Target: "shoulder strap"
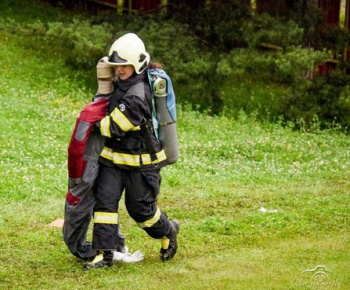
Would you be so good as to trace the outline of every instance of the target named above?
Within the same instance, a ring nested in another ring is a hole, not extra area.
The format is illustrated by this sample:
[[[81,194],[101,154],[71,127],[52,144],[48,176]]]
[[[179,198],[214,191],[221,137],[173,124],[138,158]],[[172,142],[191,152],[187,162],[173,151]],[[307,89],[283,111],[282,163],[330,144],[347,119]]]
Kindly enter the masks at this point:
[[[144,122],[140,125],[141,133],[142,137],[144,138],[148,153],[150,154],[151,159],[152,163],[158,159],[156,153],[157,153],[155,149],[152,141],[151,136],[152,125],[150,120],[148,120],[144,119]]]

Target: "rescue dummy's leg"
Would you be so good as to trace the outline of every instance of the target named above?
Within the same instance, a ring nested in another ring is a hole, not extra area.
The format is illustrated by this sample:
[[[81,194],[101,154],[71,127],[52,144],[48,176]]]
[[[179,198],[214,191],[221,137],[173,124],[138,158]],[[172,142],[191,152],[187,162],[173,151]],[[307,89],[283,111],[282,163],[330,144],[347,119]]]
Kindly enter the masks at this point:
[[[72,254],[81,259],[88,260],[94,258],[97,254],[97,252],[91,248],[91,243],[86,242],[86,236],[89,226],[91,219],[92,211],[95,201],[93,194],[87,194],[83,200],[79,204],[72,206],[66,202],[65,211],[64,221],[63,234],[64,241]]]
[[[66,203],[64,220],[63,235],[64,241],[71,253],[77,257],[84,260],[91,260],[98,254],[96,250],[92,249],[92,243],[86,241],[86,237],[91,220],[92,215],[93,207],[95,203],[95,199],[92,192],[89,192],[85,197],[78,205],[72,206]],[[127,247],[125,245],[125,236],[118,233],[118,245],[116,250],[119,252],[124,253],[127,251]]]
[[[156,204],[156,200],[159,193],[161,178],[158,170],[142,172],[130,172],[125,179],[126,186],[125,199],[126,207],[131,217],[137,222],[139,226],[145,230],[148,235],[161,241],[160,258],[163,261],[171,260],[176,254],[178,246],[177,237],[179,230],[179,222],[175,220],[169,220]]]

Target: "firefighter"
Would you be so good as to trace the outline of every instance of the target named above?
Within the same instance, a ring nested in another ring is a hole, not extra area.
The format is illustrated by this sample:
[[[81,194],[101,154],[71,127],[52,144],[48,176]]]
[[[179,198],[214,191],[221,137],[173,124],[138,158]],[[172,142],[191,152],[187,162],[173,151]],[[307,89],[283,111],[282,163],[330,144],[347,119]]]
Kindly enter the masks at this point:
[[[161,180],[160,169],[167,164],[166,156],[152,129],[151,115],[152,97],[147,75],[147,70],[150,63],[150,57],[146,50],[143,42],[136,34],[128,33],[117,39],[110,48],[108,62],[115,66],[116,78],[114,90],[109,99],[108,113],[101,121],[96,123],[96,128],[105,139],[105,143],[99,159],[100,168],[95,195],[93,238],[92,247],[100,253],[93,261],[83,265],[87,269],[98,268],[113,265],[113,252],[118,246],[118,207],[123,191],[125,191],[125,205],[129,214],[142,229],[151,237],[161,241],[160,258],[163,262],[172,259],[177,251],[177,235],[179,231],[179,223],[175,220],[169,220],[162,210],[157,206],[156,201],[159,194]],[[150,150],[150,142],[152,146],[153,150]]]

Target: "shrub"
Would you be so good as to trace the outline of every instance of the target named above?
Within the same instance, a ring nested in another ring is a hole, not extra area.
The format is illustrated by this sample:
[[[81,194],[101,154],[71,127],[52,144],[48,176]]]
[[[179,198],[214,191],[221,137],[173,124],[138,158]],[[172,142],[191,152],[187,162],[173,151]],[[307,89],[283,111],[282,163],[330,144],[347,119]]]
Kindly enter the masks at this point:
[[[350,123],[350,76],[344,73],[345,72],[337,68],[333,73],[326,76],[318,76],[312,81],[308,87],[295,87],[294,91],[285,102],[284,113],[287,118],[293,120],[303,119],[306,127],[311,125],[316,115],[319,119],[321,128],[326,128],[331,124],[335,122],[341,125],[348,130]]]
[[[171,76],[179,94],[177,94],[179,102],[186,101],[204,109],[215,105],[212,96],[216,91],[212,89],[213,81],[211,75],[215,72],[214,61],[210,52],[205,52],[198,47],[194,38],[187,33],[187,26],[171,21],[163,22],[148,16],[132,17],[125,15],[119,16],[116,20],[114,16],[106,15],[103,19],[101,16],[93,17],[89,20],[83,20],[76,18],[69,22],[50,22],[46,24],[36,22],[25,26],[26,32],[50,44],[46,49],[45,53],[58,54],[67,64],[76,69],[83,70],[88,70],[92,72],[85,75],[88,80],[93,80],[95,76],[92,70],[100,57],[108,54],[108,50],[115,39],[128,32],[136,32],[144,41],[153,61],[162,62]]]
[[[94,70],[97,60],[107,54],[110,46],[118,37],[128,32],[135,32],[143,39],[153,60],[163,63],[173,80],[178,102],[188,104],[193,108],[212,114],[218,114],[223,112],[227,115],[235,116],[242,110],[249,114],[255,114],[261,119],[277,120],[281,115],[288,120],[303,119],[306,123],[317,115],[321,121],[327,122],[336,120],[345,126],[349,125],[349,102],[348,98],[349,86],[348,79],[339,72],[333,76],[312,78],[314,65],[329,58],[331,54],[322,50],[305,48],[305,34],[310,32],[299,25],[307,18],[290,20],[273,18],[267,15],[253,15],[247,5],[240,5],[241,1],[231,0],[227,2],[235,9],[229,12],[225,5],[213,1],[199,9],[179,18],[159,15],[118,15],[107,13],[100,13],[96,15],[84,15],[76,14],[69,18],[55,18],[51,21],[41,21],[35,18],[30,22],[7,21],[4,27],[12,32],[24,31],[28,39],[23,44],[33,49],[41,49],[46,54],[56,55],[72,67],[85,73],[84,77],[91,88],[96,86]],[[338,46],[336,51],[341,51],[348,39],[348,34],[340,33],[336,36]],[[216,20],[220,18],[220,26]],[[267,44],[272,44],[272,49]]]
[[[75,19],[70,23],[54,22],[48,23],[48,29],[46,33],[46,37],[48,41],[58,47],[62,51],[67,63],[69,63],[72,67],[79,68],[93,67],[104,54],[103,53],[107,48],[109,44],[110,34],[109,30],[106,24],[93,25],[88,21],[83,21]]]
[[[225,1],[198,1],[196,9],[189,8],[186,4],[176,6],[175,11],[176,19],[188,24],[191,32],[190,33],[196,36],[202,45],[209,47],[213,50],[221,52],[228,51],[236,47],[246,46],[243,35],[246,33],[242,28],[245,22],[249,22],[252,18],[253,12],[250,5],[250,1],[234,0],[229,0]]]
[[[249,47],[254,47],[252,48],[260,47],[265,44],[272,45],[275,47],[280,47],[281,50],[289,46],[293,46],[300,45],[302,41],[304,30],[301,26],[298,25],[295,21],[276,18],[270,16],[266,14],[262,14],[260,15],[256,15],[249,21],[244,22],[243,29],[245,33],[242,36]]]

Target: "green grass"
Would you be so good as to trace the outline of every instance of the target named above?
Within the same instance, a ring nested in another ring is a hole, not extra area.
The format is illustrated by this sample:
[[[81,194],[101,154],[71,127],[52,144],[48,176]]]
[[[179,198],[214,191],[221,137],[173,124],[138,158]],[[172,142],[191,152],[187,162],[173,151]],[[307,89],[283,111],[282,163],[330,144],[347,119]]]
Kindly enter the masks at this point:
[[[179,162],[162,170],[163,181],[159,204],[171,218],[176,218],[182,223],[179,238],[179,251],[174,260],[163,264],[158,258],[159,242],[151,239],[129,218],[123,204],[120,211],[122,232],[127,235],[127,243],[131,251],[140,249],[146,256],[142,262],[134,264],[119,264],[112,268],[83,272],[83,263],[71,255],[62,240],[61,230],[47,225],[58,218],[62,218],[67,183],[66,152],[74,122],[82,106],[90,100],[93,93],[84,87],[79,72],[70,71],[59,58],[45,55],[37,43],[30,49],[30,36],[10,32],[5,17],[1,14],[0,45],[0,65],[2,69],[0,84],[1,121],[0,148],[0,289],[264,289],[348,289],[350,284],[350,248],[349,244],[350,204],[349,194],[350,184],[350,137],[335,130],[312,133],[302,133],[274,124],[262,124],[242,114],[237,120],[221,117],[210,117],[178,107],[178,130],[181,147],[181,157]],[[302,271],[324,264],[331,272],[327,283],[321,284]],[[278,212],[260,212],[261,207]],[[29,15],[37,15],[37,10],[30,10]],[[54,15],[50,9],[46,7],[47,15]],[[86,74],[95,74],[93,66]]]

